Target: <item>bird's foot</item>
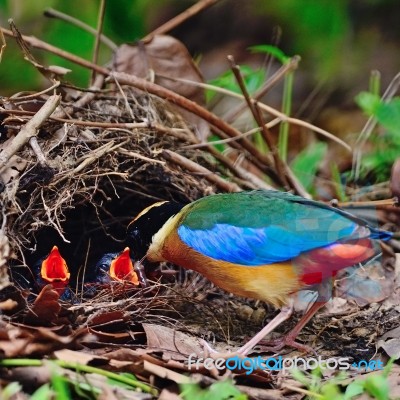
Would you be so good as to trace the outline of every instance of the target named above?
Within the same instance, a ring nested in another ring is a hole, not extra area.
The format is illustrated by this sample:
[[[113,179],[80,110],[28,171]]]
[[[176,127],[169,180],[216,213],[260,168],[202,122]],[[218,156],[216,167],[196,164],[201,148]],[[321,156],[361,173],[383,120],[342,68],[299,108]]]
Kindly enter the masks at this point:
[[[259,357],[253,359],[248,356],[246,352],[241,351],[242,348],[231,352],[219,352],[212,348],[205,340],[201,340],[203,347],[203,356],[198,358],[198,359],[202,366],[206,368],[213,377],[217,379],[225,379],[231,377],[232,373],[240,371],[246,371],[246,374],[256,372],[257,370],[257,374],[265,374],[270,377],[270,371],[261,364],[259,364]],[[210,359],[214,360],[213,363]]]
[[[283,337],[275,339],[263,341],[260,341],[258,345],[261,351],[279,352],[281,350],[286,346],[296,349],[304,353],[312,353],[315,355],[317,355],[314,349],[307,345],[297,342],[294,338],[289,335]]]

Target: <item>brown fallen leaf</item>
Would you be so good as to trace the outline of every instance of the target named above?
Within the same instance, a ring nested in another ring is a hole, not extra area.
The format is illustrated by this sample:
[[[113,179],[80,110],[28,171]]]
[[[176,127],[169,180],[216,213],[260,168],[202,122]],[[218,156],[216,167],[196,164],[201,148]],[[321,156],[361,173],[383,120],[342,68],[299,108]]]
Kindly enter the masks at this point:
[[[145,360],[143,365],[145,370],[146,371],[163,379],[168,379],[173,381],[179,384],[185,383],[189,383],[192,381],[189,377],[182,374],[161,366],[151,363]]]
[[[90,316],[89,316],[85,324],[81,329],[82,332],[85,331],[92,334],[97,337],[96,341],[100,342],[125,343],[133,338],[129,328],[130,319],[128,314],[121,311],[112,311],[108,312],[100,311]]]
[[[84,351],[76,351],[68,349],[63,349],[54,352],[54,356],[58,359],[67,362],[75,362],[84,365],[98,366],[103,365],[108,365],[112,366],[116,368],[122,368],[133,363],[129,361],[122,361],[111,359],[104,357],[83,352]]]
[[[87,322],[88,325],[93,327],[96,326],[106,325],[112,323],[113,323],[118,320],[123,320],[127,321],[129,319],[127,315],[121,311],[112,311],[110,312],[99,312],[92,315],[88,317]]]
[[[96,336],[98,342],[107,342],[116,344],[119,343],[125,343],[131,339],[131,335],[127,332],[123,332],[109,333],[98,330],[92,328],[88,328],[88,332]]]
[[[26,354],[25,353],[24,349],[25,350],[27,345],[30,341],[30,338],[20,338],[22,339],[16,338],[11,338],[8,340],[0,340],[0,351],[1,355],[5,358],[12,358]]]
[[[35,301],[32,307],[29,311],[25,318],[25,322],[34,325],[39,325],[43,326],[54,325],[58,319],[58,317],[62,308],[59,302],[59,295],[52,285],[48,284],[49,285],[44,286]]]
[[[177,393],[170,390],[172,389],[168,388],[164,388],[161,392],[158,398],[158,400],[180,400],[183,398]]]
[[[164,326],[144,323],[143,325],[147,338],[147,345],[149,349],[154,349],[163,350],[163,359],[171,359],[178,360],[176,359],[186,360],[188,355],[195,353],[195,354],[199,354],[203,353],[203,349],[199,342],[199,340],[175,329],[169,328]]]
[[[141,41],[134,45],[129,44],[125,44],[119,47],[115,53],[113,65],[114,70],[137,76],[151,81],[189,99],[203,106],[205,105],[204,91],[200,88],[183,82],[179,82],[173,79],[176,78],[183,79],[201,83],[204,82],[202,75],[193,61],[186,47],[179,40],[167,35],[156,35],[150,40],[145,42]],[[196,128],[196,134],[200,140],[205,140],[209,134],[209,126],[205,121],[194,114],[180,108],[172,105],[173,107],[178,109],[180,114],[191,124]]]
[[[385,341],[378,341],[377,346],[382,348],[389,356],[390,357],[396,359],[396,360],[400,358],[400,338],[392,338],[394,339],[389,339]]]
[[[377,344],[377,348],[382,348],[390,357],[394,357],[396,359],[400,359],[400,327],[397,327],[387,332],[378,340]]]
[[[63,336],[54,332],[60,330],[59,327],[54,331],[50,328],[29,326],[21,324],[3,323],[0,320],[0,355],[6,357],[19,357],[28,356],[34,354],[39,356],[42,355],[47,355],[55,350],[71,346],[76,348],[78,342],[80,338],[73,335],[67,335],[64,328],[63,331]]]
[[[381,262],[371,262],[371,264],[361,267],[355,267],[349,268],[345,271],[346,277],[336,280],[336,295],[346,299],[353,299],[360,306],[364,306],[368,304],[380,302],[389,297],[393,290],[395,277],[394,271],[384,268]]]

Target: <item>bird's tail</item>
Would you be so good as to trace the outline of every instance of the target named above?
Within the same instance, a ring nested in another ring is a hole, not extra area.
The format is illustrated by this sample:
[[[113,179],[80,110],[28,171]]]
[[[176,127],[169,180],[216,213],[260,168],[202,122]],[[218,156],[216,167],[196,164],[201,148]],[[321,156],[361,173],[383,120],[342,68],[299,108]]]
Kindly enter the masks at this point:
[[[377,228],[369,227],[371,233],[370,236],[371,239],[375,239],[386,240],[384,241],[391,239],[393,236],[393,232],[392,232],[381,230]]]

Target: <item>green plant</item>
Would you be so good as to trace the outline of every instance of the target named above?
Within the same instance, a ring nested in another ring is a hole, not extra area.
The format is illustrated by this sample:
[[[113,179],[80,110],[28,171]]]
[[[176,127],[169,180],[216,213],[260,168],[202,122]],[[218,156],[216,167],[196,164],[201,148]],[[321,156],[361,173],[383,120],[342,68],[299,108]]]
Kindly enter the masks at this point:
[[[240,69],[246,88],[251,97],[257,90],[261,88],[266,79],[266,73],[264,69],[255,69],[246,65],[241,65]],[[216,78],[209,81],[211,85],[228,90],[235,93],[242,93],[236,79],[232,71],[228,70]],[[260,132],[254,133],[254,142],[261,152],[266,152],[267,150],[264,140],[263,140]],[[210,104],[215,98],[216,93],[212,90],[206,90],[206,101]],[[221,151],[221,147],[217,150]]]
[[[261,69],[255,69],[251,67],[246,65],[241,65],[240,70],[242,75],[248,91],[251,96],[254,92],[261,87],[265,80],[266,76],[265,70]],[[237,93],[241,93],[240,88],[231,70],[228,70],[220,75],[216,78],[209,81],[211,85],[226,89],[233,92]],[[215,92],[211,90],[206,90],[206,99],[207,103],[211,102],[215,97]]]
[[[350,39],[360,40],[351,36],[352,30],[349,0],[328,1],[314,0],[303,1],[293,0],[270,1],[256,0],[255,4],[259,13],[265,13],[274,22],[281,27],[285,44],[289,51],[304,56],[307,68],[313,70],[313,77],[320,82],[331,83],[338,79],[344,64],[349,64],[349,56],[355,63],[361,50],[357,47],[348,51],[345,45]]]
[[[346,373],[342,372],[325,382],[322,377],[322,370],[319,368],[314,369],[310,374],[306,374],[298,370],[292,370],[291,372],[294,378],[301,383],[307,388],[303,393],[307,394],[309,400],[350,400],[360,395],[364,394],[369,395],[372,399],[383,400],[390,400],[390,390],[388,381],[388,377],[394,362],[392,358],[381,372],[375,372],[368,374],[365,379],[356,379],[349,384],[344,389],[342,386],[343,382],[348,378]]]
[[[181,395],[184,400],[206,400],[210,399],[217,400],[246,400],[249,398],[244,394],[243,394],[234,386],[233,382],[229,381],[223,381],[214,383],[205,389],[200,388],[199,384],[192,383],[184,384],[180,385],[181,389]]]
[[[88,365],[60,360],[46,361],[52,372],[51,382],[42,386],[32,395],[34,400],[44,400],[50,398],[48,393],[55,394],[57,399],[64,400],[68,400],[72,398],[95,399],[101,392],[100,388],[92,386],[85,379],[85,373],[96,374],[105,377],[110,386],[117,386],[124,387],[130,390],[139,390],[157,396],[157,390],[138,380],[134,375],[126,373],[119,374],[99,368]],[[34,359],[4,359],[0,361],[0,366],[8,368],[17,367],[37,367],[45,365],[42,360]],[[82,379],[71,378],[61,375],[62,368],[76,371]],[[71,398],[70,390],[78,395]],[[10,386],[11,390],[15,386]]]
[[[291,168],[294,173],[303,185],[306,190],[310,191],[313,186],[314,179],[321,161],[322,161],[326,154],[328,149],[328,145],[324,142],[317,142],[312,144],[297,154],[291,164]]]
[[[355,99],[360,108],[369,116],[375,118],[380,128],[372,133],[369,140],[373,148],[362,155],[361,161],[360,176],[363,178],[372,174],[376,181],[381,182],[389,179],[391,167],[400,154],[400,97],[395,97],[385,103],[377,94],[366,92],[361,92]]]
[[[17,382],[12,382],[3,388],[0,388],[0,398],[3,400],[8,400],[12,398],[19,393],[22,389],[21,385]]]
[[[286,116],[290,116],[292,105],[293,88],[294,76],[294,72],[293,70],[286,73],[284,79],[284,83],[282,99],[282,111]],[[286,56],[280,49],[274,46],[268,45],[259,45],[255,46],[251,46],[250,50],[257,53],[263,53],[268,54],[276,58],[284,65],[290,63],[290,57]],[[280,125],[278,143],[278,151],[280,156],[282,160],[287,161],[288,144],[289,130],[289,126],[288,122],[284,121]]]

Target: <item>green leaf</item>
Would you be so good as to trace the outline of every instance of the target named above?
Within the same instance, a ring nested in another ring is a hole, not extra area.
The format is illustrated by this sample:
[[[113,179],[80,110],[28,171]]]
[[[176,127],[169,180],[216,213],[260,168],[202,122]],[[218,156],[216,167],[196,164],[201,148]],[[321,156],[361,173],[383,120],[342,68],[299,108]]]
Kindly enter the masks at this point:
[[[186,400],[206,400],[210,399],[217,400],[247,400],[247,396],[239,391],[234,385],[231,381],[224,381],[220,382],[216,382],[209,387],[205,389],[201,389],[198,384],[181,384],[181,397]]]
[[[234,386],[232,382],[228,381],[224,381],[220,382],[217,382],[211,385],[209,389],[210,398],[217,400],[233,399],[238,400],[246,400],[247,396],[243,394]]]
[[[323,399],[329,400],[332,399],[338,400],[343,398],[337,384],[333,382],[327,382],[322,386],[321,391],[322,396],[323,394]]]
[[[389,387],[388,383],[387,378],[380,374],[378,375],[370,375],[365,381],[364,386],[366,391],[377,399],[380,400],[389,400]]]
[[[353,398],[354,396],[358,396],[364,392],[364,381],[360,380],[355,380],[346,387],[344,398],[345,400],[349,400]]]
[[[303,384],[304,386],[309,387],[311,381],[310,380],[303,372],[298,369],[292,369],[291,371],[291,375],[292,375],[294,379]]]
[[[226,146],[222,143],[217,144],[213,144],[213,142],[218,141],[221,139],[216,135],[212,134],[208,137],[208,142],[213,145],[216,149],[217,150],[222,153],[225,150]]]
[[[379,123],[390,132],[396,135],[400,135],[400,98],[396,97],[387,103],[380,103],[377,108],[375,116]]]
[[[123,382],[110,378],[107,379],[107,380],[109,384],[113,386],[117,386],[122,387],[128,389],[132,389],[132,386]],[[126,373],[124,372],[125,373],[120,373],[117,375],[122,376],[134,380],[137,380],[136,376],[130,373]]]
[[[381,103],[381,99],[378,95],[367,92],[360,92],[355,98],[356,102],[359,106],[367,115],[371,116],[375,116],[378,109]]]
[[[0,389],[0,398],[3,400],[7,400],[18,394],[22,390],[22,386],[17,382],[12,382],[3,388],[5,389]]]
[[[44,384],[34,392],[30,398],[32,400],[47,400],[53,397],[54,393],[50,388],[50,385],[48,384]]]
[[[290,59],[283,51],[275,46],[269,45],[255,45],[248,48],[254,53],[264,53],[272,55],[274,57],[279,60],[282,64],[286,64]]]
[[[323,142],[317,142],[308,147],[299,153],[296,157],[291,164],[291,168],[300,181],[307,190],[311,188],[317,171],[320,163],[325,156],[328,148],[327,144]]]
[[[343,202],[348,201],[343,184],[342,184],[340,172],[338,167],[336,163],[332,163],[331,166],[331,172],[332,180],[335,185],[336,189],[336,193],[339,199],[339,200]]]
[[[69,400],[71,399],[68,381],[62,376],[54,374],[52,377],[51,381],[57,400]]]

